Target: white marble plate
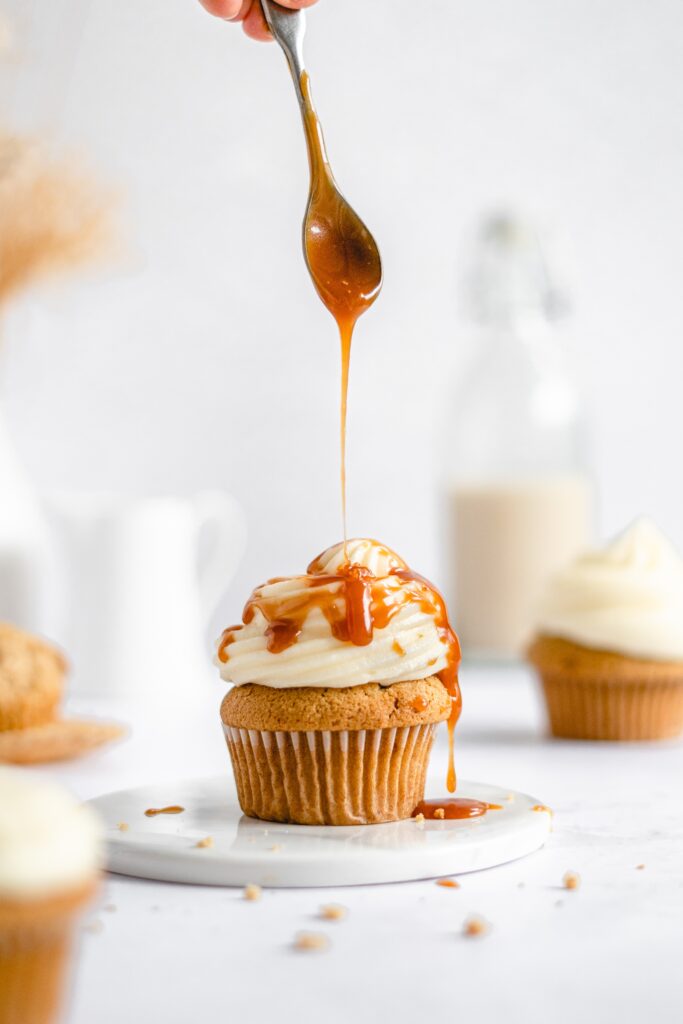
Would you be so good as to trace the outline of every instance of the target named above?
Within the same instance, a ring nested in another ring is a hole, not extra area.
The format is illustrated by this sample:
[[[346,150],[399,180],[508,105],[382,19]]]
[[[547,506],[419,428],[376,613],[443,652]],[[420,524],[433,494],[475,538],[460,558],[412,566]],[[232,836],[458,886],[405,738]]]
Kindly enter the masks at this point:
[[[221,777],[158,785],[111,793],[90,801],[104,820],[107,833],[107,867],[112,872],[151,879],[187,883],[234,886],[252,883],[270,887],[332,886],[406,881],[462,873],[495,866],[531,853],[543,845],[551,828],[551,814],[532,809],[540,803],[530,796],[489,785],[463,781],[458,785],[458,795],[502,805],[502,810],[491,810],[479,819],[419,822],[412,820],[369,826],[331,827],[284,825],[247,818],[241,813],[230,779]],[[178,804],[186,809],[182,814],[145,817],[145,809]],[[213,844],[198,848],[196,843],[210,835]],[[118,827],[121,822],[129,826],[123,831]]]

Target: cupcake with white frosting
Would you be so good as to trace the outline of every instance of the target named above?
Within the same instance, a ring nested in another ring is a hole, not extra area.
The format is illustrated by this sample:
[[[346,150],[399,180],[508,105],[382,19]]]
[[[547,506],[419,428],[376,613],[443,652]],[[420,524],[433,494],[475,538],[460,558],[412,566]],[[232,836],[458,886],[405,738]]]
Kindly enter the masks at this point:
[[[221,715],[243,813],[262,819],[310,824],[360,824],[408,818],[423,795],[427,764],[437,724],[447,719],[454,725],[461,707],[457,678],[460,651],[440,594],[385,545],[363,538],[336,545],[314,559],[305,575],[275,579],[255,589],[245,607],[241,624],[225,629],[218,643],[217,662],[223,679],[233,685],[221,705]]]
[[[52,783],[15,769],[0,768],[0,1023],[49,1024],[58,1018],[69,962],[74,928],[79,915],[91,900],[96,889],[102,854],[100,825],[91,811],[78,803],[65,791]]]
[[[676,736],[683,731],[683,561],[673,547],[648,520],[640,519],[602,550],[592,551],[578,558],[550,580],[537,614],[537,634],[527,654],[541,679],[548,707],[551,729],[555,736],[589,739],[624,740],[660,739]]]

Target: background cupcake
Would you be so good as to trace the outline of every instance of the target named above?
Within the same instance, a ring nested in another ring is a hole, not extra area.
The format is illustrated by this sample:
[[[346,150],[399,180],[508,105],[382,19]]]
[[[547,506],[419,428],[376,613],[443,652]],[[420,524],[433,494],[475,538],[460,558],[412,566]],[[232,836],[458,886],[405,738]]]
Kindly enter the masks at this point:
[[[683,732],[683,562],[676,551],[649,521],[640,519],[603,550],[591,552],[577,559],[550,581],[539,610],[537,633],[527,655],[540,676],[548,708],[552,733],[557,736],[587,739],[638,740],[673,737]]]
[[[235,684],[222,703],[221,714],[243,812],[263,819],[311,824],[355,824],[394,820],[409,816],[423,794],[427,764],[437,723],[450,718],[455,723],[460,706],[456,675],[460,651],[439,594],[385,546],[369,540],[355,540],[329,549],[311,563],[306,576],[273,580],[255,590],[245,608],[242,624],[223,631],[216,656],[224,680]]]
[[[65,984],[75,924],[80,913],[92,899],[97,885],[101,855],[100,825],[92,812],[79,804],[58,786],[14,769],[0,768],[0,1024],[47,1024],[57,1018]]]
[[[82,755],[99,746],[122,736],[125,730],[118,724],[91,720],[62,717],[60,713],[67,663],[61,651],[42,639],[7,623],[0,623],[0,763],[32,764],[66,759]]]

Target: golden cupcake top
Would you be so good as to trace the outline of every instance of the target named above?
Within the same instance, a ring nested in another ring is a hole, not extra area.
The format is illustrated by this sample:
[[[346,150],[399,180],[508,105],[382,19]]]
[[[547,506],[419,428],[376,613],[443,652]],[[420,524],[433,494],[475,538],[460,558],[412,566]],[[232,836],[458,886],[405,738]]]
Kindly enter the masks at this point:
[[[0,623],[0,731],[40,724],[49,721],[53,716],[62,694],[66,662],[60,651],[43,640],[8,623]]]

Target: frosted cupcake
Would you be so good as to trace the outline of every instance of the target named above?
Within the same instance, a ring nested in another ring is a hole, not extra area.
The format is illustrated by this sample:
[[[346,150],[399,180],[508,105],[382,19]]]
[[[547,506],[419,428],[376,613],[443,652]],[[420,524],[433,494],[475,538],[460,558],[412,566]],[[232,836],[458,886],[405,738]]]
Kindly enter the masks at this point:
[[[57,1019],[62,998],[75,924],[96,890],[101,854],[100,826],[93,814],[57,786],[14,769],[0,768],[0,1024],[47,1024]]]
[[[553,735],[583,739],[638,740],[674,737],[683,731],[683,562],[676,551],[648,520],[639,520],[603,550],[591,552],[577,559],[550,581],[539,610],[536,637],[527,654],[542,680]]]
[[[234,684],[221,705],[221,717],[234,771],[240,803],[245,814],[267,820],[313,824],[363,824],[408,818],[422,797],[428,760],[438,722],[448,720],[454,726],[461,708],[457,678],[459,647],[440,594],[391,550],[375,541],[363,539],[333,546],[315,559],[304,576],[273,579],[253,592],[244,610],[242,624],[225,629],[218,643],[217,660],[223,680]]]

